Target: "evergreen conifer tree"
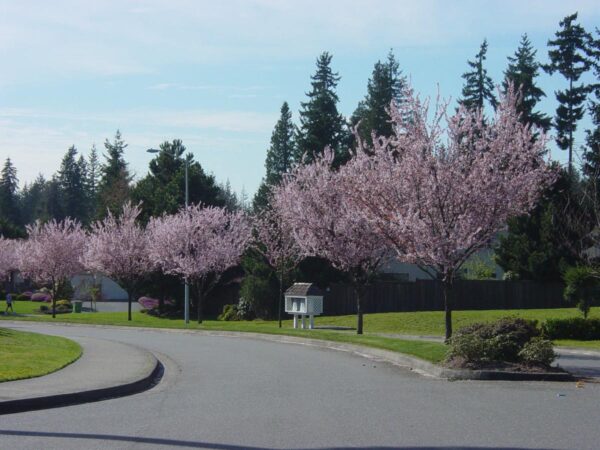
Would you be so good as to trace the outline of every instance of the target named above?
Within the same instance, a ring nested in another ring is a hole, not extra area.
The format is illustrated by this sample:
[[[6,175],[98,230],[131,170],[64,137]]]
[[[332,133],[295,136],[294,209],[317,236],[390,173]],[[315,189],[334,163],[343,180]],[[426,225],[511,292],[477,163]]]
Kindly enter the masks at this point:
[[[555,92],[556,98],[559,104],[557,108],[554,123],[556,131],[556,143],[562,150],[568,150],[569,172],[572,172],[572,168],[574,137],[573,135],[577,128],[577,123],[584,115],[584,104],[589,88],[584,83],[576,84],[582,75],[590,69],[591,63],[587,56],[591,39],[591,35],[580,25],[576,23],[577,12],[564,18],[559,24],[561,29],[555,33],[555,39],[548,41],[550,63],[543,66],[544,70],[550,74],[558,72],[567,80],[569,84],[567,89]]]
[[[479,51],[476,55],[474,61],[467,61],[469,66],[472,70],[463,74],[462,77],[465,81],[462,91],[462,97],[458,102],[468,109],[483,109],[486,101],[495,109],[498,103],[497,99],[494,93],[494,85],[484,66],[488,47],[487,40],[484,39]]]
[[[595,81],[591,88],[594,98],[590,99],[589,108],[592,124],[592,128],[586,131],[586,141],[587,147],[584,152],[583,157],[584,161],[583,168],[584,175],[589,179],[591,178],[596,187],[600,192],[600,30],[596,29],[597,38],[592,41],[589,50],[590,59],[594,69]]]
[[[505,78],[503,84],[504,92],[508,89],[509,82],[513,85],[515,89],[520,89],[521,93],[521,102],[517,105],[517,109],[521,116],[521,122],[532,124],[547,132],[551,125],[551,119],[546,115],[540,112],[534,111],[537,104],[542,98],[546,96],[542,89],[536,85],[536,79],[539,73],[540,64],[536,60],[536,56],[537,50],[534,49],[527,35],[523,34],[518,48],[514,55],[508,57],[509,64],[504,74]]]
[[[335,152],[336,162],[341,163],[347,158],[347,152],[344,146],[348,140],[344,117],[337,110],[338,97],[336,92],[336,88],[340,78],[338,74],[332,71],[331,66],[332,55],[324,51],[317,59],[317,68],[315,73],[311,78],[311,91],[307,93],[308,101],[301,103],[300,124],[296,131],[296,138],[295,161],[300,161],[305,157],[307,162],[312,161],[314,155],[321,153],[328,145]]]
[[[5,163],[0,174],[0,217],[10,225],[17,227],[21,225],[20,220],[20,216],[18,196],[18,184],[17,171],[10,158],[6,158]]]
[[[82,159],[77,160],[78,153],[75,146],[71,146],[67,151],[62,161],[58,174],[58,180],[61,192],[62,210],[65,216],[75,219],[81,222],[86,222],[88,207],[85,182],[85,168],[81,164]]]
[[[108,209],[114,214],[118,214],[124,204],[129,197],[131,177],[127,167],[127,163],[124,159],[124,151],[127,145],[122,138],[120,131],[118,129],[113,142],[110,142],[107,138],[104,144],[106,151],[105,157],[106,161],[101,167],[101,171],[100,181],[98,185],[98,208],[97,213],[99,217],[104,217]]]
[[[379,136],[391,136],[393,132],[388,111],[393,100],[399,105],[403,100],[403,92],[406,87],[407,82],[401,71],[391,49],[386,62],[378,61],[375,65],[370,80],[369,78],[365,99],[360,102],[351,119],[352,127],[358,124],[358,133],[361,138],[371,144],[371,132],[375,132]]]
[[[266,173],[266,182],[270,185],[275,185],[280,182],[282,175],[290,171],[293,161],[294,153],[294,126],[292,122],[292,115],[287,102],[284,102],[280,111],[280,117],[273,130],[269,147],[265,163]]]

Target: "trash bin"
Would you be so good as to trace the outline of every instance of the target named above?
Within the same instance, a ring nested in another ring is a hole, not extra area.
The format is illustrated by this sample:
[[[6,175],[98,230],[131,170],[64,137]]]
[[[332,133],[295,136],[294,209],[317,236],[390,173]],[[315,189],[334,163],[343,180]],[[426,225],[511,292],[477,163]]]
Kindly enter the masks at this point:
[[[72,301],[73,307],[73,313],[81,313],[82,311],[82,302],[80,301],[74,301],[73,303]]]

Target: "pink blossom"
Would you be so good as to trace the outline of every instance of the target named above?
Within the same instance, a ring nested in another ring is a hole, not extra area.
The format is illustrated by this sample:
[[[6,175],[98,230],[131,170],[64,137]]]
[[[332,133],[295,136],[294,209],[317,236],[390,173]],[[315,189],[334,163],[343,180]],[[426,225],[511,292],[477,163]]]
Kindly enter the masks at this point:
[[[81,259],[85,245],[85,233],[82,229],[80,223],[68,218],[60,222],[53,220],[43,224],[39,221],[27,227],[28,239],[18,246],[19,270],[25,276],[40,284],[49,285],[52,291],[53,311],[53,318],[55,315],[55,305],[56,293],[61,286],[69,282],[69,278],[83,270]]]
[[[198,294],[198,321],[202,322],[202,299],[218,280],[225,270],[237,264],[251,237],[251,226],[245,215],[240,212],[229,212],[222,208],[193,205],[174,214],[152,219],[148,225],[149,235],[149,252],[151,260],[167,274],[177,275],[187,282],[195,286]]]
[[[114,279],[124,287],[128,294],[128,319],[131,320],[131,303],[139,284],[148,273],[154,268],[148,256],[148,241],[146,233],[143,227],[136,222],[141,211],[140,206],[134,206],[130,203],[126,203],[123,207],[121,215],[116,217],[109,212],[105,220],[93,223],[83,260],[87,270],[100,273]]]

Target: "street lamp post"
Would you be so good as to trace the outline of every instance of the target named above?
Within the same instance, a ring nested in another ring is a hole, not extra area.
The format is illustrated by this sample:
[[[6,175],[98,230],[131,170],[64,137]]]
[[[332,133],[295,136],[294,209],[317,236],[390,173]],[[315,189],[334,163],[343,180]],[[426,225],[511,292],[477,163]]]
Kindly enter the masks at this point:
[[[185,280],[184,293],[184,318],[186,326],[189,324],[189,315],[190,305],[189,288],[189,284],[187,280]],[[189,202],[189,184],[188,177],[189,159],[185,157],[185,206],[187,209]],[[162,150],[151,148],[146,151],[149,153],[158,153]]]

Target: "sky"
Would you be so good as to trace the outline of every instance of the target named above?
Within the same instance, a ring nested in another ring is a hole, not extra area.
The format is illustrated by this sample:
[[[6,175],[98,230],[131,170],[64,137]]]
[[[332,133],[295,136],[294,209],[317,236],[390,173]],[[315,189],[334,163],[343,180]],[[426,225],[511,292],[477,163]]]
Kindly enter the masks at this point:
[[[473,59],[485,37],[489,42],[487,68],[495,83],[500,83],[509,56],[515,52],[522,34],[527,32],[542,62],[547,62],[547,44],[564,16],[579,11],[579,21],[589,32],[600,26],[600,6],[597,0],[442,1],[358,0],[235,0],[55,1],[0,1],[0,162],[10,157],[17,168],[20,184],[32,181],[40,173],[48,177],[58,170],[63,155],[72,144],[86,156],[94,143],[102,154],[104,141],[119,129],[128,144],[125,157],[137,179],[145,175],[152,155],[144,151],[166,140],[180,139],[198,162],[220,182],[230,181],[233,190],[253,195],[264,174],[264,162],[272,130],[283,102],[288,100],[297,124],[300,102],[305,101],[317,56],[325,50],[333,55],[332,68],[342,76],[338,86],[339,110],[348,118],[364,96],[373,65],[392,49],[404,73],[422,97],[459,98],[468,59]],[[548,96],[540,105],[540,109],[553,116],[556,104],[553,92],[564,87],[561,77],[542,74],[538,80]],[[579,146],[590,123],[588,117],[581,124],[576,139]],[[552,158],[565,162],[566,153],[553,148]]]

